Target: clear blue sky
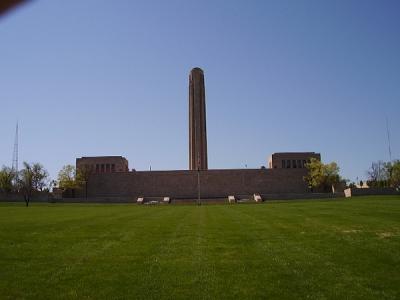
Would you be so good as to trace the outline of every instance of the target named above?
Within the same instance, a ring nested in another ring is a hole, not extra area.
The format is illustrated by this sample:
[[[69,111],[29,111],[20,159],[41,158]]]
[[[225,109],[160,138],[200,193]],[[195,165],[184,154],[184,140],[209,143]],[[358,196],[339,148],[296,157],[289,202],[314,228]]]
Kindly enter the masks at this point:
[[[16,120],[20,123],[19,161],[42,162],[54,179],[63,164],[75,164],[75,157],[97,155],[122,155],[128,158],[131,167],[138,170],[155,169],[188,169],[188,74],[192,67],[201,67],[205,71],[209,168],[259,168],[273,152],[298,151],[320,151],[324,162],[337,161],[343,176],[352,180],[363,178],[372,161],[389,160],[385,116],[389,119],[393,158],[400,158],[400,1],[187,1],[102,1],[96,0],[72,1],[36,0],[0,18],[0,84],[1,134],[0,165],[11,165]]]

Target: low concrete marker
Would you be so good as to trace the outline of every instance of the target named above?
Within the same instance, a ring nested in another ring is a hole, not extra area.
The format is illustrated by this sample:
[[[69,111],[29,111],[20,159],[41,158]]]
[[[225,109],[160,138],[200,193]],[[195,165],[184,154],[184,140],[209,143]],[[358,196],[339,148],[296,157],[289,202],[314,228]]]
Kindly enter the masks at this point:
[[[236,203],[236,201],[235,197],[231,195],[232,196],[228,196],[228,202],[231,203]]]
[[[262,202],[262,198],[261,198],[260,194],[255,194],[253,195],[255,202]]]

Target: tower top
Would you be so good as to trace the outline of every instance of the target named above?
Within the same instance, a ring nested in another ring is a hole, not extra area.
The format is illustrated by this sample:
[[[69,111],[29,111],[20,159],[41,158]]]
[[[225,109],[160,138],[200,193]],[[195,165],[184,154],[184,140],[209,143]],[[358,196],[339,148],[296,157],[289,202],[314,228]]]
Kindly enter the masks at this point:
[[[202,74],[204,74],[203,70],[200,68],[198,67],[196,67],[192,69],[190,73],[199,72]]]

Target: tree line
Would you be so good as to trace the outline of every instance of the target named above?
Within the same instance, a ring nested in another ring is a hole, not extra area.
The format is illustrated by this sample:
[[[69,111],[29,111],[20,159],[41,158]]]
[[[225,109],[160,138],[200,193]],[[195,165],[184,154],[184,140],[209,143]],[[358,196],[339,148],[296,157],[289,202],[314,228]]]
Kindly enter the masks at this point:
[[[14,193],[18,193],[23,195],[26,206],[29,206],[32,197],[35,193],[42,192],[49,192],[52,188],[57,187],[64,190],[71,189],[85,188],[86,194],[87,196],[87,185],[91,170],[84,168],[78,170],[72,165],[65,165],[59,172],[57,181],[50,179],[49,174],[42,164],[38,163],[31,163],[23,162],[23,168],[17,172],[10,167],[4,166],[0,169],[0,192],[7,194]]]
[[[86,198],[89,178],[92,173],[92,169],[87,165],[77,169],[72,165],[66,165],[59,171],[57,181],[50,179],[48,171],[39,163],[30,163],[24,162],[22,169],[16,172],[11,168],[4,166],[0,169],[0,191],[4,193],[22,193],[27,207],[29,205],[32,195],[37,192],[49,192],[50,189],[57,187],[63,190],[84,189]],[[303,178],[312,192],[327,192],[336,190],[343,187],[354,186],[354,183],[348,184],[349,180],[342,178],[339,174],[340,169],[336,162],[325,164],[312,157],[306,165],[308,171],[306,176]],[[373,162],[370,168],[367,172],[368,179],[366,183],[370,187],[392,187],[400,190],[400,160],[395,160],[391,162],[385,162],[381,161]]]
[[[17,172],[11,168],[5,166],[4,165],[0,171],[0,190],[5,193],[10,193],[15,192],[22,193],[26,206],[28,206],[32,197],[33,193],[46,191],[48,192],[50,187],[49,174],[42,164],[38,163],[31,163],[23,162],[23,168]]]
[[[308,184],[309,188],[313,191],[321,191],[326,192],[331,189],[333,193],[338,187],[355,187],[356,185],[354,182],[350,183],[348,179],[342,178],[339,174],[340,169],[336,162],[325,164],[315,158],[311,158],[309,162],[305,165],[309,173],[303,178]],[[400,190],[400,160],[395,160],[391,162],[385,162],[381,161],[373,162],[370,168],[367,172],[367,177],[366,186],[371,187],[385,188],[390,187]],[[360,186],[364,185],[363,181],[360,181]]]
[[[391,162],[385,162],[381,161],[373,162],[370,168],[367,172],[368,179],[366,184],[371,187],[385,187],[400,188],[400,160],[395,160]]]

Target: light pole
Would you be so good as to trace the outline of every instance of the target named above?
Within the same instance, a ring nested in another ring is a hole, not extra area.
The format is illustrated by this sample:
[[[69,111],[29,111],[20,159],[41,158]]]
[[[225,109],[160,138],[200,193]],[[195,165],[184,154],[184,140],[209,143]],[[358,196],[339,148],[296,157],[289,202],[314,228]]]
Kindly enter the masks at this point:
[[[198,187],[198,199],[197,204],[200,205],[201,205],[201,194],[200,179],[200,170],[198,167],[197,172],[198,177],[197,175]]]

